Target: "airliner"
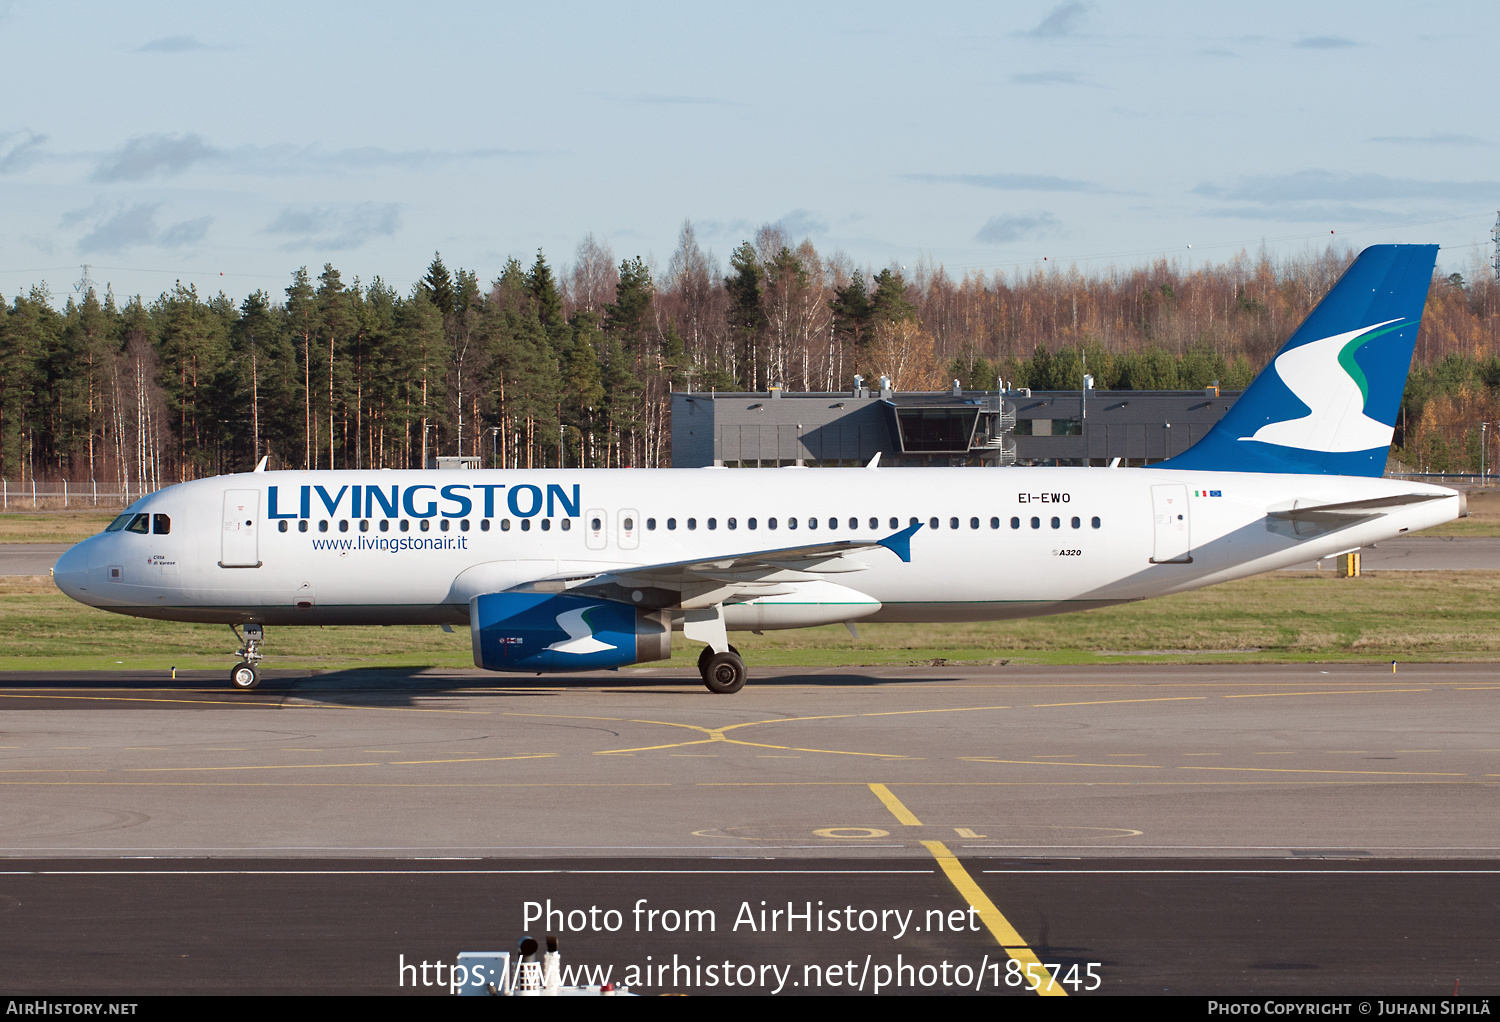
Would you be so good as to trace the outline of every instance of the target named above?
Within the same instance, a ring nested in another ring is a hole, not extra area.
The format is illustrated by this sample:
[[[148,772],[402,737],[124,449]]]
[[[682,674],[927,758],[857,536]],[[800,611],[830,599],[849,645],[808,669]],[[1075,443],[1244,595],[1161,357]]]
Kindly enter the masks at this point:
[[[858,468],[392,471],[264,471],[187,481],[144,496],[97,535],[66,551],[53,570],[57,586],[70,597],[102,610],[150,618],[228,624],[242,643],[229,680],[238,690],[257,687],[267,626],[419,624],[468,627],[476,666],[501,672],[583,672],[668,659],[675,634],[703,646],[697,665],[708,691],[727,695],[743,688],[747,667],[727,634],[844,623],[989,621],[1100,608],[1195,589],[1346,552],[1467,515],[1463,494],[1435,485],[1382,478],[1438,246],[1376,246],[1365,249],[1230,410],[1197,444],[1174,458],[1144,467],[918,468]]]

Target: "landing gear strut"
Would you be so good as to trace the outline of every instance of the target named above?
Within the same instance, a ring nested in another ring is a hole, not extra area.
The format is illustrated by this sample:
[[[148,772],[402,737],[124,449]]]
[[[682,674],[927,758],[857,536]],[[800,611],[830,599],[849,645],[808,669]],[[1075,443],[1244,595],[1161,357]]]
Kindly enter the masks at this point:
[[[246,691],[256,688],[259,682],[258,665],[263,658],[260,647],[264,639],[263,625],[253,623],[245,625],[245,635],[241,637],[238,629],[234,625],[230,626],[242,643],[241,648],[236,653],[244,659],[231,670],[229,678],[231,684],[235,689]]]
[[[731,645],[728,652],[716,654],[711,646],[703,648],[698,659],[698,667],[705,685],[710,692],[717,694],[734,694],[744,687],[747,675],[746,667],[736,648]]]

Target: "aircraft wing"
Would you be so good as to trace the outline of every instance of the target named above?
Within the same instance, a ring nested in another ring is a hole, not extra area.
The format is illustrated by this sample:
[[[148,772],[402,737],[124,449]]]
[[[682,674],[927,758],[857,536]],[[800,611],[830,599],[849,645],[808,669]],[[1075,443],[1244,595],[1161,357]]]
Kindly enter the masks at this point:
[[[623,568],[611,572],[579,577],[554,577],[529,583],[516,591],[555,591],[621,601],[650,609],[708,607],[718,603],[735,603],[796,591],[792,583],[810,581],[824,574],[866,570],[870,565],[852,555],[890,550],[904,562],[910,562],[910,539],[922,526],[921,522],[881,539],[832,541],[738,553],[715,557]]]

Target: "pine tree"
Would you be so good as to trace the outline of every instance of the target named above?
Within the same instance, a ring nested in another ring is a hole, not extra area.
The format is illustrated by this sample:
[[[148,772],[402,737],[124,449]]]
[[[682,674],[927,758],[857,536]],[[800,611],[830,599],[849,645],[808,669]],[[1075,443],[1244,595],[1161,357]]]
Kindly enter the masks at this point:
[[[545,259],[542,251],[539,247],[536,260],[526,277],[526,288],[536,305],[538,320],[544,328],[550,330],[564,323],[562,300],[557,288],[555,278]]]
[[[764,271],[759,262],[753,244],[744,241],[733,253],[730,263],[735,275],[725,279],[724,285],[729,297],[728,320],[739,370],[739,385],[748,390],[759,389],[760,369],[760,345],[766,322],[762,301]]]
[[[430,303],[445,317],[452,314],[456,305],[455,291],[452,279],[439,254],[435,253],[434,258],[420,285],[421,290]]]

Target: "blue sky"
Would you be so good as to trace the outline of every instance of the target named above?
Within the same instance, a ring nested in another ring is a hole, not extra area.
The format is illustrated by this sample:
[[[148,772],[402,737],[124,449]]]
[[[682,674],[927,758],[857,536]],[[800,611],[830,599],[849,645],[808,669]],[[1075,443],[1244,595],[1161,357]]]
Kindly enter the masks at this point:
[[[720,259],[767,221],[868,266],[942,264],[951,272],[1077,262],[1085,271],[1136,265],[1162,256],[1200,263],[1241,249],[1294,253],[1336,237],[1357,248],[1375,242],[1441,243],[1441,266],[1466,272],[1476,255],[1487,262],[1500,191],[1500,93],[1489,84],[1500,11],[1494,4],[1294,3],[1043,3],[475,4],[59,4],[0,0],[0,296],[44,281],[62,299],[87,263],[96,282],[151,297],[181,281],[237,299],[260,287],[278,295],[299,265],[411,287],[435,252],[489,281],[512,255],[529,263],[539,246],[561,268],[590,231],[623,258],[642,254],[665,268],[685,218]]]

